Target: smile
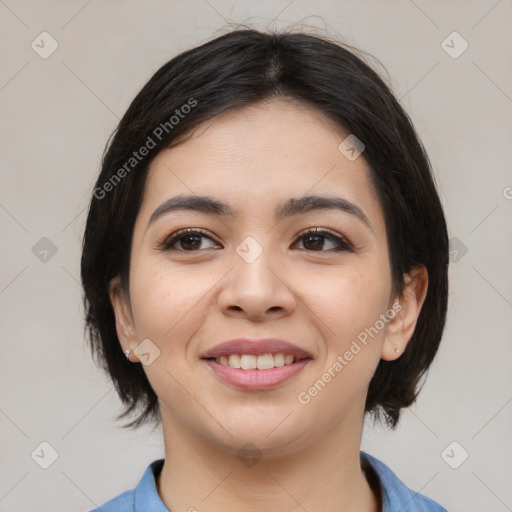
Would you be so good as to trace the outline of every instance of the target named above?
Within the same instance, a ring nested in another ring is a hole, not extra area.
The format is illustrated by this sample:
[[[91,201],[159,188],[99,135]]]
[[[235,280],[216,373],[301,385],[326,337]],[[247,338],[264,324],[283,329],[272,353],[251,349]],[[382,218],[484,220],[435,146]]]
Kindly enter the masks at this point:
[[[213,372],[217,378],[235,387],[250,391],[263,390],[273,388],[287,381],[301,372],[304,368],[311,360],[310,358],[298,359],[291,355],[286,355],[282,353],[274,354],[252,355],[242,354],[243,355],[233,354],[216,359],[203,359]]]
[[[298,360],[291,354],[278,353],[272,354],[267,354],[256,355],[248,354],[234,354],[223,356],[216,359],[216,362],[224,366],[228,366],[232,368],[247,370],[252,370],[256,369],[261,370],[267,370],[273,368],[292,364]]]

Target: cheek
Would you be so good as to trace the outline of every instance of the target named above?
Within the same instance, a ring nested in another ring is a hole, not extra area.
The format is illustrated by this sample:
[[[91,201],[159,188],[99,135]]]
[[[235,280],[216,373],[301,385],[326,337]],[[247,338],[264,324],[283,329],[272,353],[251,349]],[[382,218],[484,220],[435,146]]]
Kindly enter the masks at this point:
[[[321,312],[324,323],[327,330],[326,336],[332,340],[331,348],[341,350],[362,332],[373,325],[387,309],[391,288],[390,275],[381,265],[372,265],[368,264],[340,270],[338,280],[332,274],[330,279],[325,278],[315,294],[318,298],[318,308]]]
[[[298,401],[310,417],[324,417],[324,423],[322,427],[327,429],[338,422],[343,412],[351,409],[355,403],[363,408],[366,391],[380,359],[382,341],[386,331],[380,316],[386,313],[391,286],[389,275],[380,265],[364,265],[364,271],[355,269],[344,269],[338,279],[324,279],[314,292],[318,298],[316,316],[322,320],[318,325],[325,342],[325,352],[322,357],[315,376],[301,391]]]
[[[195,271],[188,268],[180,269],[175,267],[171,268],[164,262],[149,262],[144,265],[134,267],[130,289],[137,333],[140,340],[148,338],[158,345],[161,351],[176,351],[183,348],[184,343],[192,336],[194,331],[199,326],[197,317],[201,310],[201,302],[207,299],[207,292],[213,288],[215,281],[211,274]]]

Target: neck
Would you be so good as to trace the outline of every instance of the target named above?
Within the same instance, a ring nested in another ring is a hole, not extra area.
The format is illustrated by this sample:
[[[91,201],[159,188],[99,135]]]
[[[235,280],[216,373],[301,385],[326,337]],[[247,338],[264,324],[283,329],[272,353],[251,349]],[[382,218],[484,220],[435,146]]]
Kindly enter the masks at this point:
[[[361,468],[360,457],[360,445],[362,422],[357,432],[339,424],[326,436],[321,436],[321,441],[287,455],[272,457],[265,456],[258,460],[241,462],[236,453],[229,453],[209,443],[162,413],[166,459],[159,478],[157,488],[162,501],[171,512],[193,511],[226,512],[243,510],[249,512],[281,512],[285,510],[292,512],[314,511],[331,512],[379,512],[378,502]]]

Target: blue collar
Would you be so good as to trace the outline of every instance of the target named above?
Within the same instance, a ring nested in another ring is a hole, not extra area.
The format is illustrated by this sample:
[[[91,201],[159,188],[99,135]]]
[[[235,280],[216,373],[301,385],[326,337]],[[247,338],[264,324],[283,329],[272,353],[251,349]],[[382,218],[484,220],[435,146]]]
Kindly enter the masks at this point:
[[[410,489],[400,480],[389,467],[379,460],[361,450],[361,457],[366,459],[369,463],[374,471],[379,481],[381,491],[382,503],[382,512],[447,512],[447,510],[443,507],[429,498]]]
[[[447,510],[432,500],[409,489],[404,483],[400,481],[390,468],[374,457],[361,451],[361,457],[365,458],[374,471],[379,481],[383,503],[381,512],[447,512]],[[157,491],[156,482],[164,463],[164,459],[159,459],[151,463],[146,469],[141,479],[135,488],[125,492],[91,512],[169,512],[162,501]]]

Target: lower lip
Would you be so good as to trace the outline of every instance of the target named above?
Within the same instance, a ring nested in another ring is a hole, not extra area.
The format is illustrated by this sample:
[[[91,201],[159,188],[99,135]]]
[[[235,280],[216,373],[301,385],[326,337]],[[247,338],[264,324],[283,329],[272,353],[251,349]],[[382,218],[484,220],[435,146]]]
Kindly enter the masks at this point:
[[[223,380],[239,388],[247,390],[262,390],[274,387],[286,381],[299,373],[308,363],[312,359],[304,359],[295,363],[265,370],[246,370],[233,368],[219,364],[212,360],[205,360],[209,367]]]

